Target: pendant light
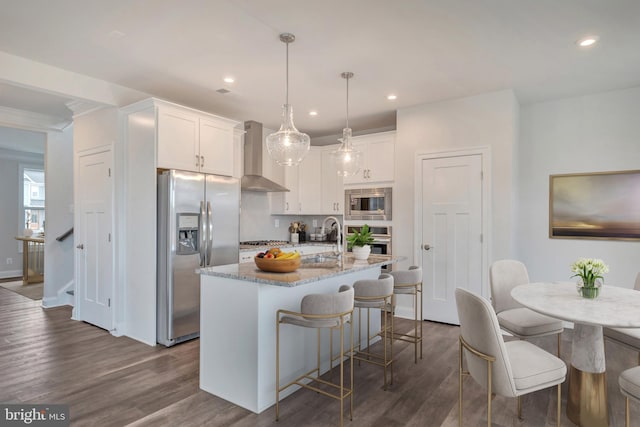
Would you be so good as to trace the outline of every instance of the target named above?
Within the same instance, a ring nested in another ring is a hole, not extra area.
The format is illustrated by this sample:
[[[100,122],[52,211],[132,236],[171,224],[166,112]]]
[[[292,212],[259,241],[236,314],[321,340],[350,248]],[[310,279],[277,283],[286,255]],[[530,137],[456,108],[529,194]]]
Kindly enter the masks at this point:
[[[267,149],[270,156],[273,159],[280,165],[289,166],[296,166],[301,162],[309,151],[310,147],[310,139],[307,134],[299,132],[296,128],[293,121],[293,112],[288,97],[289,64],[288,57],[289,44],[295,40],[295,35],[288,33],[281,33],[280,40],[286,44],[286,80],[285,103],[282,110],[282,122],[279,130],[276,132],[267,136],[266,141]]]
[[[360,170],[362,162],[362,152],[354,149],[352,141],[352,130],[349,126],[349,79],[355,75],[351,72],[343,72],[340,76],[346,80],[346,126],[343,130],[343,137],[338,141],[341,141],[341,146],[330,154],[334,162],[336,169],[338,175],[344,177],[356,175]]]

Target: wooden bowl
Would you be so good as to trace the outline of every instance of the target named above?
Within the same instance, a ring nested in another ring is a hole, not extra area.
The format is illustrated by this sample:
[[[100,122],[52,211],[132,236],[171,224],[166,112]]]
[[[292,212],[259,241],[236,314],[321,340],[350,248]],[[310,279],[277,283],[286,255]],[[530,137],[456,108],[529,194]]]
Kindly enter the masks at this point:
[[[260,270],[268,272],[285,273],[292,272],[298,269],[302,260],[299,257],[290,259],[262,258],[254,257],[254,261],[256,265]]]

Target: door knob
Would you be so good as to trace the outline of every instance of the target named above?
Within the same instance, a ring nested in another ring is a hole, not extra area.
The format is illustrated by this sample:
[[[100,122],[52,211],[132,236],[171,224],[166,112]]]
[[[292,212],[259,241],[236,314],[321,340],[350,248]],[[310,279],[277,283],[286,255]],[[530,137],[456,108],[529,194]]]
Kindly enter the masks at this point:
[[[427,251],[433,248],[434,247],[432,247],[428,244],[424,244],[422,248],[426,251]]]
[[[84,249],[84,245],[82,244],[80,244],[76,246],[78,250],[79,249]]]

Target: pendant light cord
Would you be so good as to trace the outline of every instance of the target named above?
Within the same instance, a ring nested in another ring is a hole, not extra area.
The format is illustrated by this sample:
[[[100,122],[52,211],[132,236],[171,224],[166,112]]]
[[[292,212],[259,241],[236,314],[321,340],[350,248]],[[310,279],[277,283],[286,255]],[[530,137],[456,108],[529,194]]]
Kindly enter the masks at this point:
[[[289,42],[286,42],[286,81],[285,96],[286,100],[285,104],[289,105],[288,98],[288,94],[289,74]]]
[[[346,128],[349,128],[349,77],[347,77],[346,80]]]

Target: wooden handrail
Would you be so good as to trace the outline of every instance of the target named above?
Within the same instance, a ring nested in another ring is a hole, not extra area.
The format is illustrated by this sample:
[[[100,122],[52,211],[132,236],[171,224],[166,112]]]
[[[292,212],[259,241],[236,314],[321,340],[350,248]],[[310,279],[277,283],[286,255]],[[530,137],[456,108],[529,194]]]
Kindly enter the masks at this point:
[[[74,228],[72,226],[71,228],[61,235],[56,238],[56,240],[61,242],[63,241],[74,232]]]

